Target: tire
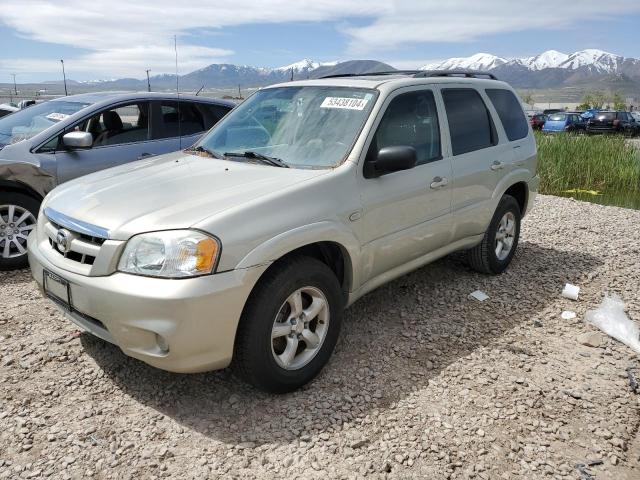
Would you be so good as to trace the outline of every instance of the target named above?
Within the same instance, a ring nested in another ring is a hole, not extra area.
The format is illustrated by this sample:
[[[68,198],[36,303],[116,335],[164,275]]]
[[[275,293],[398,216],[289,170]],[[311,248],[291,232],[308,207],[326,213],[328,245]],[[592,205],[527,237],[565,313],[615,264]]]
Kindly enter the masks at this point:
[[[11,270],[26,267],[28,263],[26,248],[26,238],[34,227],[40,206],[40,202],[30,196],[16,192],[0,192],[0,270]]]
[[[490,274],[500,274],[508,267],[514,255],[517,248],[519,238],[521,218],[521,212],[517,201],[511,195],[503,195],[494,214],[481,243],[468,251],[468,262],[470,266],[478,272]],[[514,221],[511,237],[508,234],[506,238],[511,238],[511,246],[503,258],[504,247],[499,257],[497,251],[498,245],[496,236],[504,233],[499,231],[504,225],[501,226],[501,222],[505,219]]]
[[[311,257],[300,256],[285,259],[271,267],[260,280],[245,305],[236,336],[232,368],[243,379],[259,389],[274,393],[290,392],[309,382],[320,372],[331,356],[339,335],[344,304],[340,285],[334,273],[323,263]],[[302,310],[310,314],[306,321],[295,321],[295,292],[301,292]],[[314,350],[304,337],[312,338],[311,332],[317,336],[313,340],[318,345]],[[317,306],[324,305],[318,314],[309,308],[315,301]]]

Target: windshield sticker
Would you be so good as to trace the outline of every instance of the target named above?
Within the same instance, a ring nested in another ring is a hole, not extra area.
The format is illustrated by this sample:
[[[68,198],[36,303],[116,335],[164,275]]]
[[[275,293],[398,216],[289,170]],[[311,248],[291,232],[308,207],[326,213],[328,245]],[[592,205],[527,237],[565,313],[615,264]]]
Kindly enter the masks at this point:
[[[60,113],[56,113],[54,112],[49,114],[45,117],[48,119],[56,121],[61,121],[67,118],[70,115]]]
[[[354,110],[363,110],[368,102],[368,99],[363,99],[340,97],[326,97],[322,103],[320,107],[323,108],[345,109]]]

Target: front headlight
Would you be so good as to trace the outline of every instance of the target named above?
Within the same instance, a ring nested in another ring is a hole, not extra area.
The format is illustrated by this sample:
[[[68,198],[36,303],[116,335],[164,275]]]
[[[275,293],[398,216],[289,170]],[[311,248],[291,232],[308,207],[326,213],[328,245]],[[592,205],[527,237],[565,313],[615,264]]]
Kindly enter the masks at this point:
[[[174,230],[146,233],[134,236],[128,242],[118,264],[118,270],[122,272],[140,275],[169,278],[181,278],[197,276],[211,273],[216,265],[220,251],[220,245],[217,239],[198,231],[190,230]]]

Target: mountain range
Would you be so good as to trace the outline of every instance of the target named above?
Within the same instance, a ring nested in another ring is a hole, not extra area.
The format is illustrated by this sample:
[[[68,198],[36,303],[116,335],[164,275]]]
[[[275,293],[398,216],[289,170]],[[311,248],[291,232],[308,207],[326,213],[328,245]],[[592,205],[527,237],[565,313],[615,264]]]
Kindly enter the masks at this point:
[[[426,70],[467,69],[489,71],[519,89],[560,89],[569,87],[609,89],[640,96],[640,60],[593,49],[589,49],[568,54],[552,50],[530,57],[509,59],[486,53],[480,53],[464,58],[453,58],[424,65],[419,69]],[[202,87],[213,88],[258,87],[294,79],[318,78],[323,76],[350,73],[363,73],[395,70],[391,65],[373,60],[354,60],[343,62],[318,62],[307,58],[292,64],[274,68],[257,67],[245,65],[223,64],[213,64],[179,77],[180,90],[195,91]],[[121,79],[78,82],[68,81],[75,91],[108,90],[144,90],[147,86],[146,79],[122,78]],[[153,90],[166,90],[175,88],[176,78],[172,73],[150,77],[151,85]],[[59,85],[59,81],[46,83]]]
[[[589,84],[595,87],[608,88],[619,88],[625,91],[640,93],[640,59],[625,57],[595,49],[588,49],[568,54],[553,50],[546,51],[538,55],[522,58],[508,59],[485,53],[480,53],[464,58],[453,58],[421,66],[422,70],[437,70],[468,69],[490,71],[500,79],[508,82],[518,88],[554,88]]]

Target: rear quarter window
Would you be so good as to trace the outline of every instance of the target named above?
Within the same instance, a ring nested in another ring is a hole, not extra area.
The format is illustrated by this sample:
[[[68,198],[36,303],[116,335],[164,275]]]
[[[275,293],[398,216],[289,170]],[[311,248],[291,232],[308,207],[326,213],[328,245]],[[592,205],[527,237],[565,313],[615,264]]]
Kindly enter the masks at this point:
[[[513,141],[525,138],[528,134],[528,127],[526,119],[520,103],[516,97],[511,91],[504,89],[487,89],[486,93],[497,112],[501,122],[509,140]]]
[[[489,112],[481,96],[475,89],[467,88],[457,88],[453,89],[443,89],[442,94],[445,106],[451,138],[452,152],[454,156],[490,147],[496,144],[495,129]]]

